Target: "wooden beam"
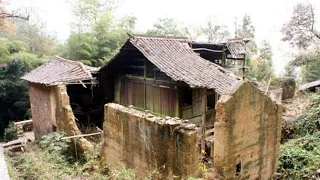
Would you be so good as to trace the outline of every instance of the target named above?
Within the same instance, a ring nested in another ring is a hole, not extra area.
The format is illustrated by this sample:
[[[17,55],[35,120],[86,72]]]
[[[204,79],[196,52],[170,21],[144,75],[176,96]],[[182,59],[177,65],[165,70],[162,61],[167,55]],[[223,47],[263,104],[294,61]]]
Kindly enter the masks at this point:
[[[206,118],[207,102],[207,90],[208,89],[204,88],[202,90],[202,99],[201,104],[202,104],[201,108],[202,112],[201,117],[201,152],[202,154],[205,150],[205,138],[206,122]]]
[[[242,60],[242,61],[246,59],[242,58],[233,58],[227,57],[227,59],[234,60]]]
[[[103,133],[101,132],[96,132],[98,133],[85,134],[70,136],[66,137],[62,137],[61,140],[70,139],[84,137],[97,135],[101,135]]]
[[[26,123],[30,123],[34,121],[32,120],[23,120],[25,121],[14,122],[15,125],[25,124]]]
[[[217,52],[221,53],[225,51],[219,50],[215,50],[204,48],[195,48],[192,50],[197,51],[202,51],[203,50],[204,51]]]

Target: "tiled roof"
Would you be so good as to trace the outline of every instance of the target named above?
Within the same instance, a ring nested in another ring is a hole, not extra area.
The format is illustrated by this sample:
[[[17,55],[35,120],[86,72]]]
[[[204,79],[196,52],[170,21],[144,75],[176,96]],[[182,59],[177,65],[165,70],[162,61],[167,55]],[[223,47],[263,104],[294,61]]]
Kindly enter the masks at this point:
[[[22,77],[20,78],[22,79],[33,83],[37,83],[49,85],[56,85],[65,83],[70,82],[76,82],[82,80],[89,80],[93,79],[89,69],[87,67],[80,62],[68,60],[57,56],[52,60],[35,69]]]
[[[241,55],[246,53],[246,45],[244,40],[240,39],[239,40],[233,39],[234,40],[229,40],[226,44],[227,47],[230,52],[233,56]]]
[[[160,37],[153,37],[137,36],[129,37],[129,41],[151,62],[156,66],[163,72],[176,81],[181,81],[186,83],[192,87],[201,87],[211,89],[215,89],[218,93],[222,94],[231,89],[241,81],[225,69],[213,63],[202,58],[192,50],[188,43],[187,39]]]

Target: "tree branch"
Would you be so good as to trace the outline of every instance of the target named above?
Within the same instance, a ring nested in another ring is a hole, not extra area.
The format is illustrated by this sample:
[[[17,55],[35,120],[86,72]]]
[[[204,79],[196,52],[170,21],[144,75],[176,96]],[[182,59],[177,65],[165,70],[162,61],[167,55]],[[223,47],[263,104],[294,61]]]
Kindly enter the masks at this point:
[[[31,15],[26,16],[26,17],[18,15],[7,13],[0,13],[0,19],[9,18],[17,18],[22,19],[28,21],[30,16]]]

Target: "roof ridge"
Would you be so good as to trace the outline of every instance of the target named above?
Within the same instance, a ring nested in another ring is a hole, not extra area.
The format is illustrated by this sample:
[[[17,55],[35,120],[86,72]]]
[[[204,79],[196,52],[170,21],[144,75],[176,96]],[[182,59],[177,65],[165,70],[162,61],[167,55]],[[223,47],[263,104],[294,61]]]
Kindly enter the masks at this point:
[[[175,40],[188,40],[188,38],[187,37],[179,36],[169,36],[153,35],[145,35],[135,34],[130,37],[131,38],[141,38],[156,39],[160,39]]]

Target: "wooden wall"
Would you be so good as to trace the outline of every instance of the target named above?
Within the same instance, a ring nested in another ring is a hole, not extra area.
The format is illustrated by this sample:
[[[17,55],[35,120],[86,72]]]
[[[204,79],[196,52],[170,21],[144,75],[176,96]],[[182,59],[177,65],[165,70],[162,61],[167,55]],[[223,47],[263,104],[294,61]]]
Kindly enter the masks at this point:
[[[145,110],[149,110],[156,114],[174,117],[179,117],[179,112],[178,95],[177,91],[174,87],[162,85],[154,83],[147,81],[136,79],[123,78],[121,81],[120,90],[120,103],[127,106],[132,105],[139,109]]]

